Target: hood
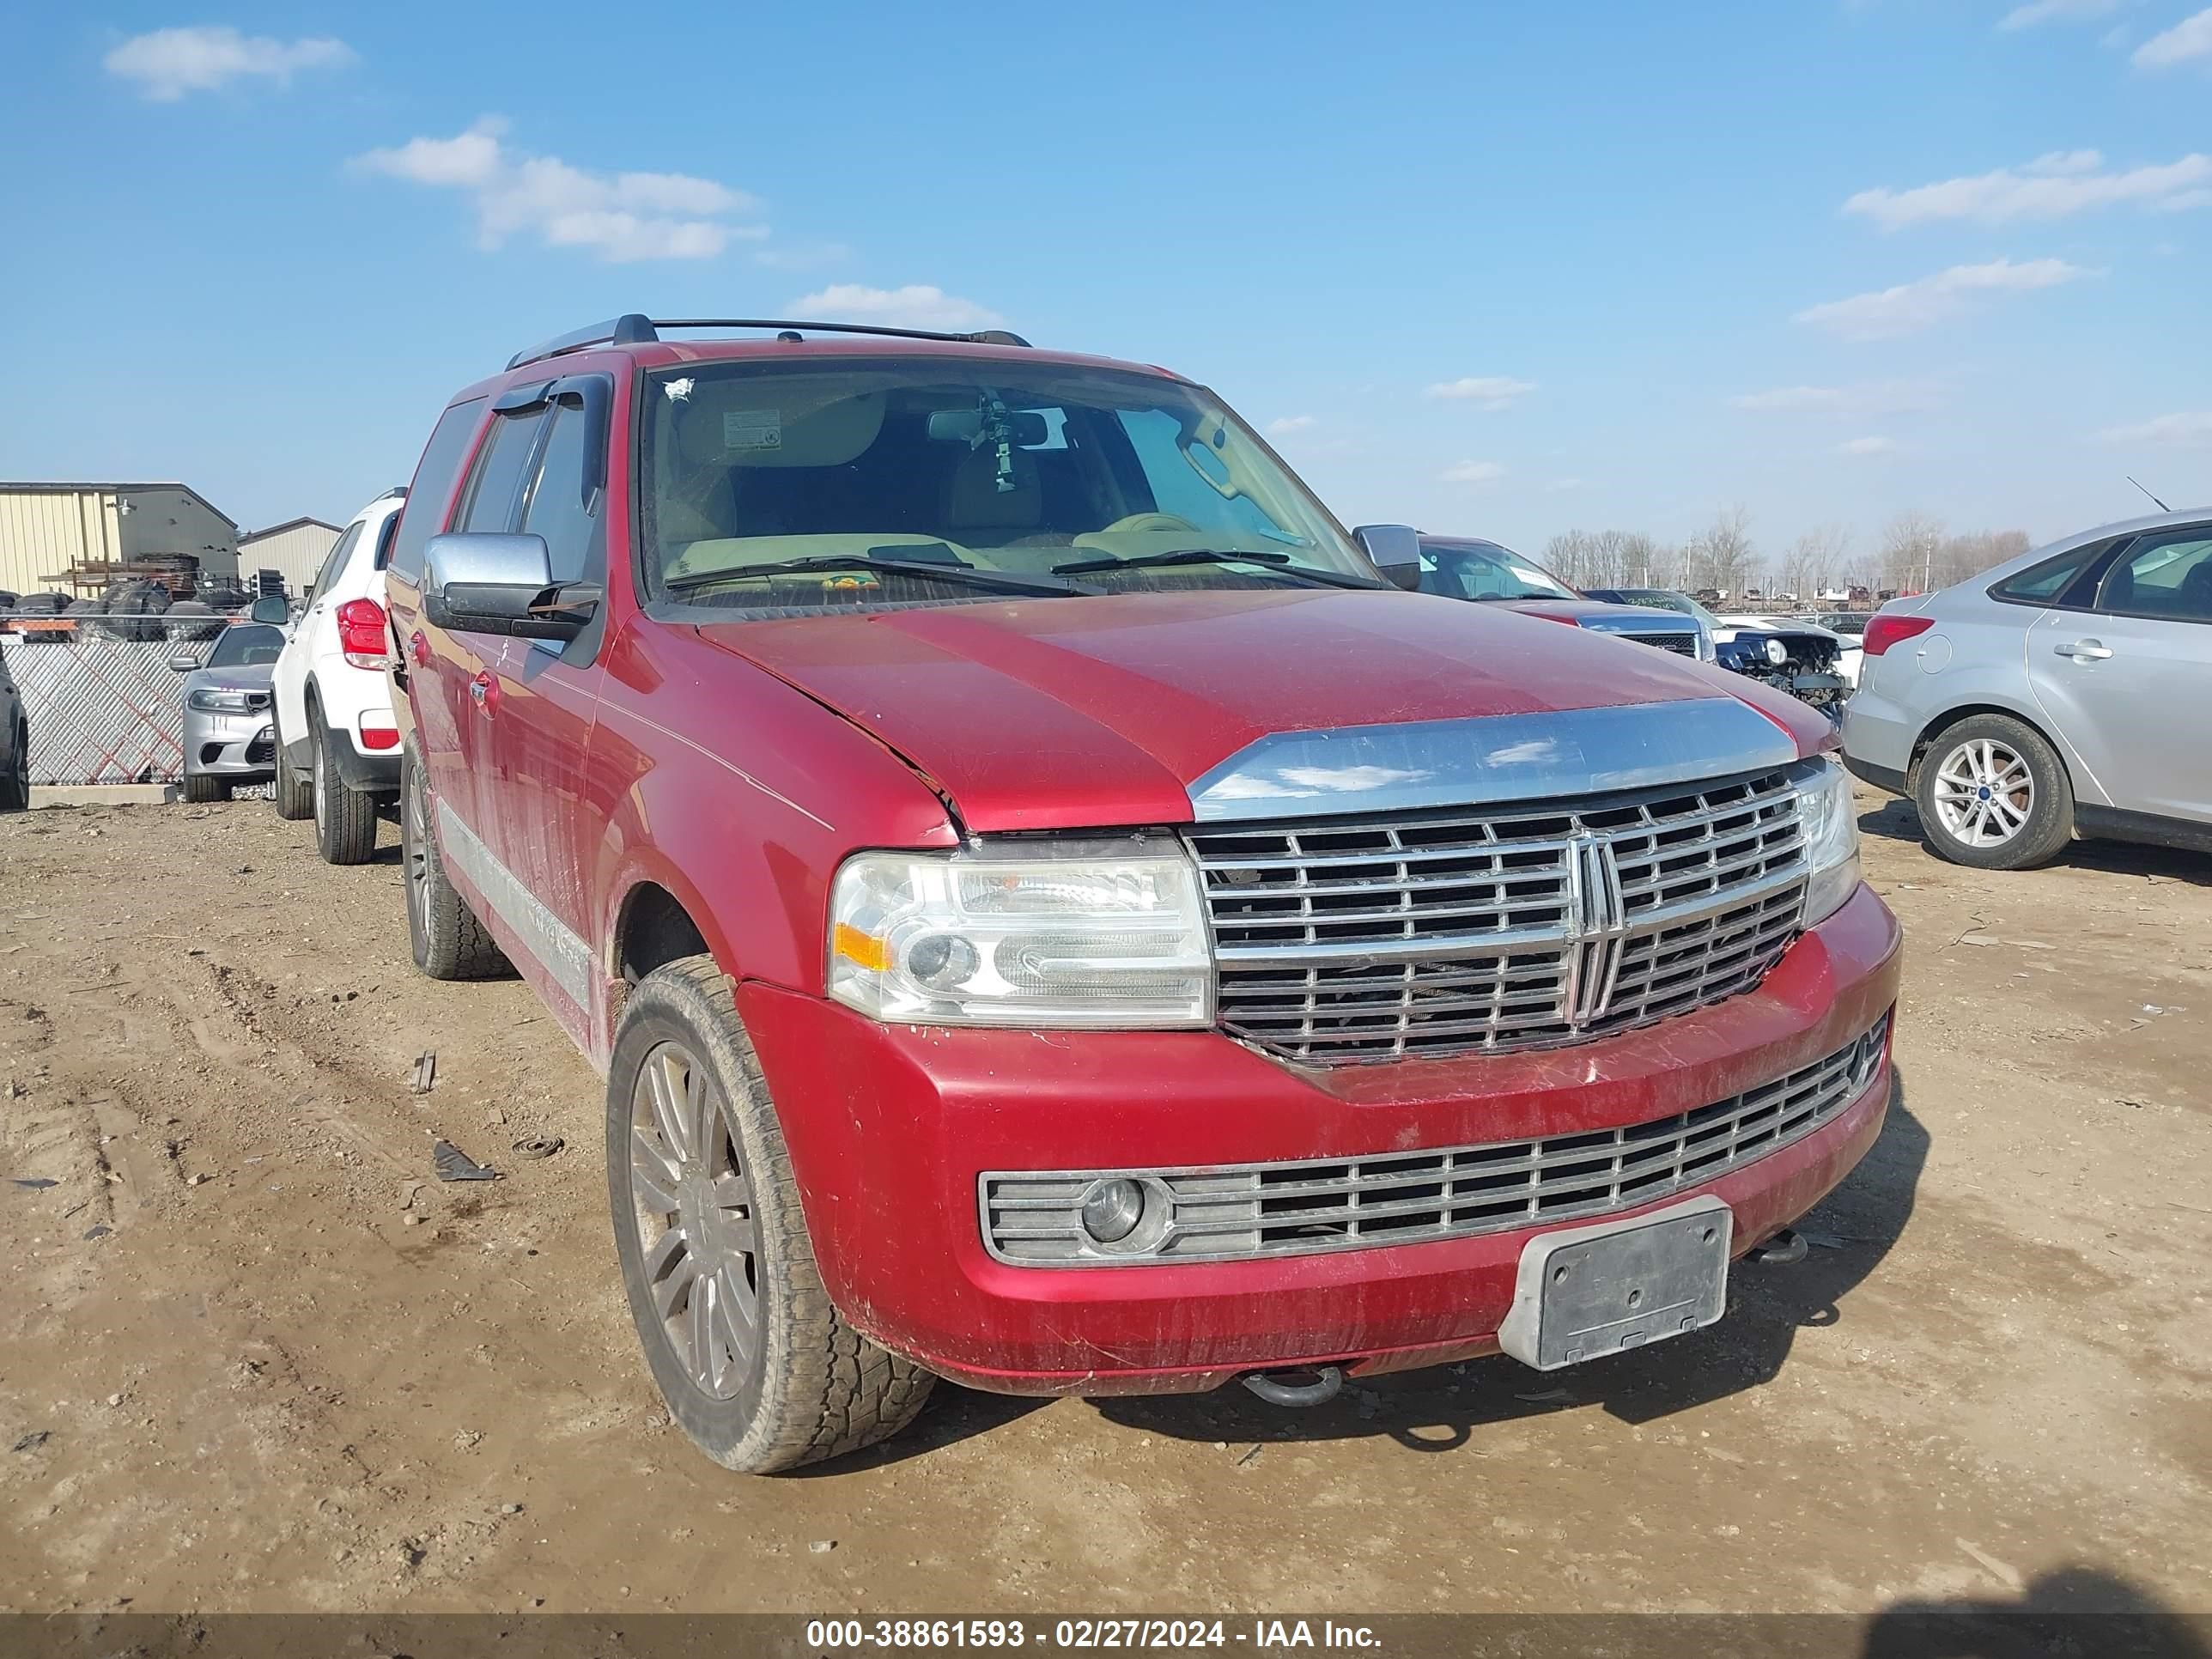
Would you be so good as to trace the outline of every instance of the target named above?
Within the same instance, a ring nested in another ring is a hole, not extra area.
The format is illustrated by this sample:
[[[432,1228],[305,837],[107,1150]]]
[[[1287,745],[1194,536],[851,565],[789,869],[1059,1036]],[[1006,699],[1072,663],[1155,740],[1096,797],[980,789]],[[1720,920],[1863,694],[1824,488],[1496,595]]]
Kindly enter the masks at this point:
[[[1500,607],[1526,615],[1611,633],[1696,633],[1697,621],[1689,616],[1656,608],[1592,600],[1541,599],[1498,602]]]
[[[204,667],[193,671],[184,678],[184,690],[187,692],[198,690],[231,690],[266,692],[271,688],[273,665],[261,664],[210,668]]]
[[[1273,734],[1715,699],[1750,702],[1810,754],[1828,730],[1792,702],[1662,651],[1627,653],[1581,633],[1491,607],[1395,592],[1196,589],[1177,592],[977,603],[701,625],[702,638],[762,667],[876,736],[949,796],[969,828],[988,831],[1189,822],[1190,786],[1237,752]]]

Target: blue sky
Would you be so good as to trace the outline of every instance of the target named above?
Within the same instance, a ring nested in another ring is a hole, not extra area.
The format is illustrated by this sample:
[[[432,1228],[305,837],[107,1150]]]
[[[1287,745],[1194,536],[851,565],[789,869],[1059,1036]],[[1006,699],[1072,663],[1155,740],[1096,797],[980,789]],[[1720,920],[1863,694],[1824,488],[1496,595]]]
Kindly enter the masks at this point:
[[[620,8],[549,0],[529,7],[41,8],[10,18],[0,81],[0,337],[13,393],[0,406],[0,476],[183,478],[251,527],[302,513],[340,520],[411,466],[442,401],[526,343],[615,312],[777,315],[808,296],[856,318],[1005,321],[1040,343],[1164,363],[1211,383],[1260,426],[1346,520],[1401,520],[1536,548],[1559,529],[1620,527],[1679,538],[1736,502],[1767,553],[1819,524],[1847,526],[1864,549],[1899,511],[2045,537],[2142,509],[2125,471],[2179,506],[2212,495],[2212,14],[2189,0],[1802,0],[1791,3],[1021,7]]]

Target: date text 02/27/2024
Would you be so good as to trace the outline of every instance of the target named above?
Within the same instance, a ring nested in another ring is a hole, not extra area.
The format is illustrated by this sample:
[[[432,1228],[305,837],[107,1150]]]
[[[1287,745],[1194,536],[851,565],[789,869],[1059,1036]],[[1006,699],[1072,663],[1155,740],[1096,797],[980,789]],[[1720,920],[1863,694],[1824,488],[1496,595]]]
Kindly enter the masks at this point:
[[[1255,1652],[1322,1649],[1374,1650],[1381,1643],[1371,1626],[1301,1619],[1254,1619],[1243,1629],[1220,1619],[1074,1618],[1035,1622],[1017,1619],[883,1619],[810,1620],[805,1626],[805,1644],[823,1654],[860,1650],[1016,1650],[1031,1646],[1067,1650],[1220,1649],[1234,1644]]]

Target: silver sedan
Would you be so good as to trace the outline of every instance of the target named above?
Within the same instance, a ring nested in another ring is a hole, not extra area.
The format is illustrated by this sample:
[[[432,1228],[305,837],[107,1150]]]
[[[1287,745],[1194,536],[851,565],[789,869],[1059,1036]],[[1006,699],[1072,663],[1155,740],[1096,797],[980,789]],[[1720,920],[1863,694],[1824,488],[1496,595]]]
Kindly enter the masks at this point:
[[[1860,777],[1916,801],[1926,843],[1941,857],[1979,868],[2025,869],[2056,856],[2076,834],[2212,850],[2212,751],[2203,739],[2204,711],[2212,699],[2212,508],[2112,524],[2054,543],[1955,586],[1886,606],[1865,627],[1860,686],[1845,708],[1841,733],[1847,765]]]
[[[225,628],[204,660],[187,655],[172,659],[171,666],[184,674],[182,734],[185,799],[198,803],[225,799],[234,785],[266,781],[273,778],[275,761],[270,707],[270,674],[285,639],[281,629],[270,624],[244,623]]]

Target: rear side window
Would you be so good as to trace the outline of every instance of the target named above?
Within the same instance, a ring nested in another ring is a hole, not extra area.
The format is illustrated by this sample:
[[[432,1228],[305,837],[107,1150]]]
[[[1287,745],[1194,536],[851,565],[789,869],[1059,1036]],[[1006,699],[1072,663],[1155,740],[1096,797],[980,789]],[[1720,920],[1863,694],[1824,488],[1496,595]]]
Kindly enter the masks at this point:
[[[2051,605],[2057,604],[2077,579],[2115,544],[2112,538],[2077,547],[2020,573],[1988,590],[1992,598],[2020,603]]]
[[[390,553],[389,568],[410,581],[419,583],[423,566],[423,549],[428,539],[442,528],[445,510],[483,404],[479,398],[450,406],[434,428],[414,477]]]
[[[379,571],[386,569],[391,562],[398,529],[403,513],[395,512],[386,519],[380,531],[374,555],[373,568]]]
[[[2142,537],[2133,544],[2105,576],[2096,607],[2101,611],[2172,621],[2212,623],[2212,529],[2198,526]]]
[[[357,523],[348,527],[334,544],[313,582],[312,593],[319,596],[327,592],[343,568],[347,558],[359,538],[361,526]]]

